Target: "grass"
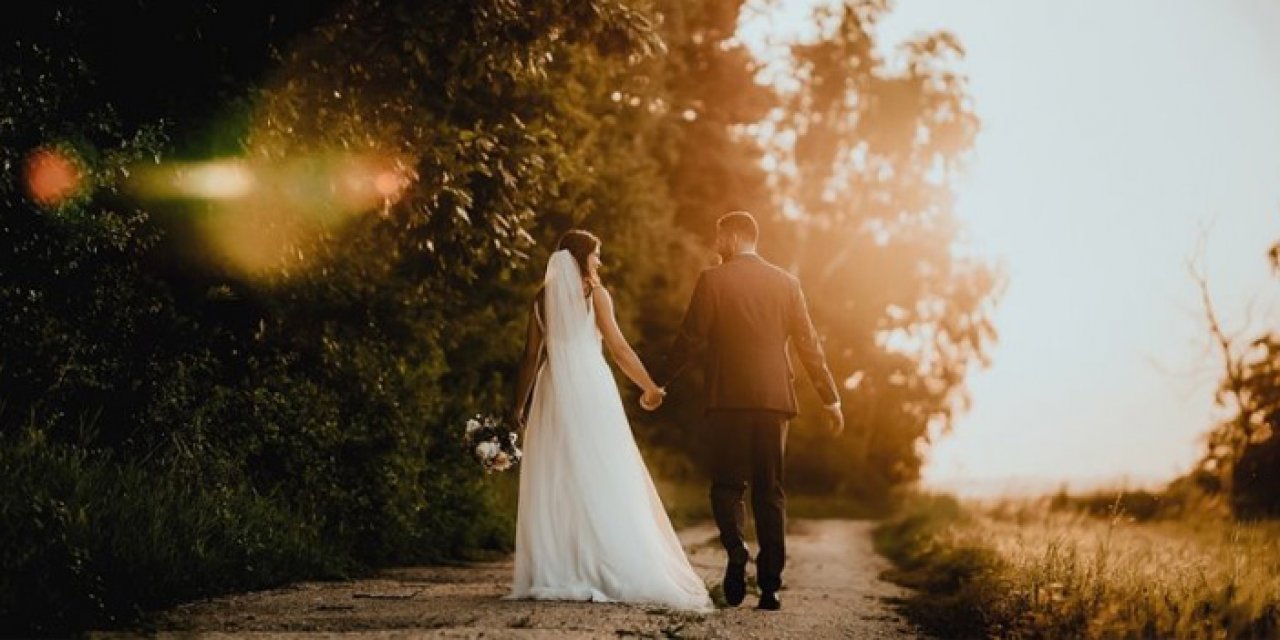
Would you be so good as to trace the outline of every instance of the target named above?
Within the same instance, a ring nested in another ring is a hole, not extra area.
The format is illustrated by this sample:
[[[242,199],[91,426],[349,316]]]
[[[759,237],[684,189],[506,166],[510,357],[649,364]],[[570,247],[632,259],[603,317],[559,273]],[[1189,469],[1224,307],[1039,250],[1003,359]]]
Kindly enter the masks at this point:
[[[709,493],[710,485],[704,482],[675,481],[655,478],[655,485],[673,525],[678,529],[713,520]],[[842,497],[790,494],[787,499],[787,515],[790,521],[801,519],[872,519],[886,515],[883,509],[855,499]],[[753,527],[749,521],[746,532],[749,539],[754,536]],[[750,492],[743,496],[750,512]]]
[[[54,446],[38,439],[26,439],[0,449],[0,559],[0,635],[67,635],[96,626],[115,626],[132,621],[146,611],[204,595],[278,584],[298,575],[340,577],[352,567],[315,532],[273,500],[233,487],[203,486],[187,478],[101,458],[75,448]]]
[[[942,637],[1085,638],[1270,638],[1280,636],[1280,523],[1239,523],[1217,518],[1187,518],[1142,522],[1126,517],[1097,518],[1081,512],[1052,510],[1044,502],[1004,503],[983,507],[966,507],[946,497],[920,497],[877,530],[877,547],[898,566],[886,577],[919,591],[901,604],[906,614],[927,630]]]
[[[705,485],[670,480],[654,477],[654,483],[673,525],[677,530],[712,520],[713,516],[711,510],[708,489]]]

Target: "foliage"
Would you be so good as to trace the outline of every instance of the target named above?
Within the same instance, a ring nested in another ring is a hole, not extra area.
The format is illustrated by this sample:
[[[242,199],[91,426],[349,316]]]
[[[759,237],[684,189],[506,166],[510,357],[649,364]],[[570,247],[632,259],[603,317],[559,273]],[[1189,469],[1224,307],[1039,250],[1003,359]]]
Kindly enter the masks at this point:
[[[143,609],[198,595],[385,563],[443,561],[510,546],[512,513],[495,510],[494,497],[459,444],[461,416],[502,403],[521,307],[504,303],[533,285],[513,278],[535,209],[556,207],[562,184],[590,183],[554,122],[570,112],[597,128],[589,108],[572,100],[551,109],[560,81],[601,68],[622,69],[657,46],[640,14],[614,2],[540,3],[534,14],[513,3],[454,2],[423,9],[407,3],[351,4],[281,57],[279,77],[244,73],[238,98],[227,98],[221,76],[202,89],[245,118],[217,136],[248,157],[285,163],[338,149],[392,151],[418,178],[395,206],[356,220],[324,220],[293,237],[276,260],[245,271],[202,248],[201,225],[210,220],[287,222],[299,212],[264,207],[137,202],[123,179],[140,164],[200,151],[214,116],[193,107],[200,82],[185,84],[186,100],[145,102],[97,84],[104,59],[78,54],[120,34],[95,30],[93,6],[53,9],[8,51],[3,100],[22,109],[0,120],[5,166],[0,256],[4,468],[22,474],[2,492],[6,516],[36,519],[4,530],[5,574],[41,577],[36,590],[9,580],[0,594],[0,616],[6,629],[53,633],[125,621]],[[48,211],[35,206],[23,193],[21,167],[28,150],[52,142],[71,153],[90,179],[80,196]],[[107,23],[143,34],[172,28],[171,15],[142,8],[138,24]],[[222,45],[236,26],[201,13],[189,28]],[[551,61],[573,55],[589,62],[557,71]],[[274,20],[281,7],[267,5],[250,22]],[[269,39],[241,43],[267,50],[284,44]],[[351,103],[328,104],[335,91],[352,96]],[[141,557],[166,530],[174,536]]]
[[[945,32],[926,34],[904,44],[895,58],[884,59],[875,50],[874,26],[890,5],[870,0],[844,3],[819,18],[827,25],[822,37],[792,50],[800,89],[788,97],[775,128],[789,134],[774,143],[779,162],[781,212],[773,218],[774,233],[785,234],[780,260],[799,273],[837,382],[841,382],[850,434],[833,446],[812,435],[817,429],[800,430],[795,454],[808,462],[796,475],[797,484],[811,489],[883,497],[893,485],[918,478],[922,442],[949,425],[953,413],[965,404],[964,380],[972,364],[985,362],[985,351],[997,336],[991,318],[1001,278],[989,264],[959,254],[961,225],[954,212],[951,180],[961,168],[979,124],[963,78],[951,68],[964,51],[954,36]]]
[[[834,16],[836,25],[816,41],[794,48],[795,93],[759,83],[760,64],[734,36],[742,1],[718,0],[698,3],[658,3],[658,22],[668,53],[640,68],[645,81],[614,96],[657,114],[664,125],[651,131],[653,152],[659,159],[677,230],[666,231],[671,249],[665,253],[650,246],[644,256],[662,256],[661,267],[636,297],[650,311],[637,319],[646,361],[660,359],[679,322],[695,273],[709,262],[705,249],[688,246],[690,235],[706,247],[718,216],[733,208],[753,211],[765,226],[761,249],[766,257],[800,275],[837,381],[846,383],[844,399],[851,432],[833,446],[811,422],[817,413],[815,394],[804,392],[807,405],[789,448],[790,486],[802,493],[838,495],[882,507],[893,485],[916,478],[920,463],[919,445],[963,403],[964,375],[996,337],[989,318],[1001,280],[989,265],[957,255],[960,230],[951,207],[950,184],[978,127],[963,81],[949,67],[963,53],[953,36],[937,33],[906,46],[903,69],[874,55],[871,26],[889,7],[881,3],[847,3]],[[672,389],[661,418],[637,417],[648,441],[700,456],[700,380],[695,370]]]
[[[55,442],[37,428],[5,438],[0,449],[0,541],[0,606],[6,632],[67,634],[87,626],[124,622],[145,610],[227,590],[272,586],[299,575],[339,577],[348,568],[345,553],[331,547],[304,520],[272,497],[258,495],[245,485],[214,485],[181,466],[161,471],[140,464],[123,462],[103,451]]]
[[[1223,441],[1243,442],[1230,450],[1238,455],[1231,465],[1222,465],[1231,471],[1231,502],[1233,513],[1242,518],[1280,517],[1280,437],[1276,437],[1280,430],[1280,334],[1267,334],[1256,339],[1247,353],[1241,358],[1237,376],[1228,376],[1223,383],[1223,394],[1233,387],[1239,399],[1238,412],[1234,419],[1223,423],[1210,435],[1210,442],[1217,443]]]
[[[1280,434],[1280,334],[1270,331],[1241,343],[1241,337],[1229,335],[1222,325],[1213,306],[1207,278],[1192,270],[1201,292],[1209,332],[1222,358],[1223,373],[1216,396],[1217,403],[1231,413],[1206,435],[1206,450],[1200,465],[1184,480],[1195,483],[1206,491],[1227,496],[1233,515],[1246,519],[1280,517]],[[1280,244],[1275,244],[1267,254],[1273,270],[1280,275]]]
[[[652,266],[642,298],[648,311],[636,318],[636,330],[641,338],[640,351],[648,362],[661,363],[679,326],[698,272],[710,264],[715,219],[727,211],[743,208],[765,216],[773,207],[773,195],[760,162],[763,152],[759,141],[741,130],[763,120],[778,100],[773,89],[755,82],[758,63],[735,35],[743,0],[706,0],[699,2],[667,0],[657,3],[658,27],[669,51],[646,69],[646,81],[619,96],[619,102],[646,104],[661,118],[662,128],[655,131],[649,152],[668,199],[664,216],[671,226],[645,255]],[[640,433],[654,445],[684,453],[691,461],[677,476],[686,482],[697,479],[707,444],[701,437],[702,413],[701,371],[694,368],[677,380],[658,416],[637,415]]]
[[[38,589],[0,581],[0,619],[6,628],[55,633],[117,622],[177,599],[396,562],[442,562],[511,546],[510,482],[485,483],[459,443],[464,418],[505,407],[527,307],[555,238],[569,227],[586,227],[604,238],[605,280],[614,293],[624,328],[650,361],[660,358],[679,320],[718,214],[743,207],[765,218],[765,254],[801,275],[838,377],[844,381],[853,434],[834,445],[798,433],[791,468],[799,490],[837,494],[840,513],[858,512],[919,470],[918,444],[962,399],[963,375],[993,336],[987,317],[997,280],[986,266],[958,258],[948,183],[976,127],[962,84],[945,66],[959,45],[941,34],[908,46],[902,70],[872,56],[869,27],[884,4],[854,3],[819,41],[796,51],[801,91],[791,96],[757,82],[758,64],[734,35],[742,1],[495,0],[267,2],[182,7],[148,3],[47,2],[22,15],[0,74],[0,164],[0,459],[5,461],[3,573],[35,579]],[[263,171],[271,197],[200,201],[155,201],[134,189],[138,170],[177,161],[233,160]],[[664,474],[693,480],[700,393],[692,375],[674,389],[664,413],[635,415],[638,430]],[[37,207],[23,190],[23,162],[40,146],[70,157],[85,179],[79,192],[55,206]],[[335,183],[316,177],[352,156],[393,172],[397,185],[377,206],[338,206]],[[791,158],[797,172],[767,172],[761,161],[777,154]],[[796,147],[780,150],[762,131],[795,130]],[[924,338],[912,353],[885,337],[896,331]]]

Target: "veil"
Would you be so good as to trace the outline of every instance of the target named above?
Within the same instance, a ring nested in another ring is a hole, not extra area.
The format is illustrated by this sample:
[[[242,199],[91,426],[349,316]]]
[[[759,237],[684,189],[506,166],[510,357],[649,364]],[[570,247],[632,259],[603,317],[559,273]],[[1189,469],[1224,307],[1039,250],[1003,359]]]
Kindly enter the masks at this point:
[[[548,358],[553,366],[571,356],[573,347],[593,335],[594,320],[591,316],[589,305],[582,292],[582,276],[578,263],[569,251],[561,249],[553,253],[549,260],[544,280],[545,340],[548,350]]]

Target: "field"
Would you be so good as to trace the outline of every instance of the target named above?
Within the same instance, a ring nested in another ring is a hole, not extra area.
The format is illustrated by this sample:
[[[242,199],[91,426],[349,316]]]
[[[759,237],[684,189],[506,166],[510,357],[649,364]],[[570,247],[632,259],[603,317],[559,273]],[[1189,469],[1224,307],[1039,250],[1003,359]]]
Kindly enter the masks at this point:
[[[899,566],[887,578],[920,591],[902,605],[910,618],[942,637],[1088,638],[1267,638],[1280,636],[1280,522],[1238,523],[1213,516],[1139,522],[1118,512],[1102,518],[1071,509],[1052,509],[1048,501],[1010,502],[963,505],[947,497],[916,498],[896,517],[883,524],[877,532],[877,547]]]

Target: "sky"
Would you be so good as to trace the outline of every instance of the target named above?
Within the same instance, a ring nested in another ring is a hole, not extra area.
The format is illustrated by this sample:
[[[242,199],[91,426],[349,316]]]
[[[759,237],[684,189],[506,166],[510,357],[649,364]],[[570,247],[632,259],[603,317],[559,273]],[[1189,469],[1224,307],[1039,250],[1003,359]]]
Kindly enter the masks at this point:
[[[972,408],[927,450],[924,484],[972,495],[1048,490],[1063,483],[1082,490],[1104,485],[1155,486],[1191,469],[1202,449],[1201,437],[1224,413],[1212,403],[1222,360],[1212,348],[1188,261],[1199,254],[1225,328],[1249,336],[1280,325],[1280,280],[1271,275],[1265,252],[1280,236],[1280,0],[1126,0],[1122,2],[1042,0],[904,0],[878,26],[879,45],[887,56],[903,40],[925,31],[946,30],[956,34],[968,52],[958,68],[966,75],[982,126],[966,173],[957,184],[958,214],[966,227],[965,250],[1004,265],[1009,284],[994,318],[1000,335],[991,366],[969,378]],[[750,1],[738,35],[765,58],[778,53],[767,44],[808,32],[807,8],[823,0]]]

